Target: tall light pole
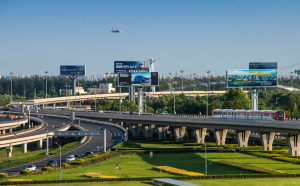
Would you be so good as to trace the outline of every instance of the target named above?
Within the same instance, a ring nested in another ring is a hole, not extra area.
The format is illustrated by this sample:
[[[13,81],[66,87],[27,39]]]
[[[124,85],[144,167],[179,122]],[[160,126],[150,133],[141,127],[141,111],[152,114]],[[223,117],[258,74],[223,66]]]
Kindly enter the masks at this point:
[[[45,71],[46,84],[45,88],[46,98],[47,100],[47,77],[48,71]]]
[[[207,71],[208,81],[208,88],[207,97],[207,101],[206,105],[207,103],[206,110],[206,115],[208,118],[208,108],[209,104],[208,101],[209,103],[210,89],[210,75],[211,71],[209,70]]]
[[[194,92],[196,87],[196,81],[195,83],[196,78],[196,74],[195,73],[193,74],[194,80]]]
[[[182,82],[182,86],[181,88],[182,90],[182,95],[183,93],[183,76],[184,70],[180,70],[180,73],[182,73],[182,80],[181,78]]]
[[[206,143],[204,141],[205,151],[205,175],[207,175],[207,158],[206,147]]]
[[[13,91],[12,84],[13,74],[15,73],[11,72],[10,72],[11,86],[11,92],[10,90],[11,96],[10,97],[10,101],[11,103],[13,99],[12,94],[12,89]]]
[[[173,85],[174,91],[173,104],[173,109],[174,107],[173,113],[176,114],[176,103],[175,90],[175,84],[176,84],[174,80]]]
[[[60,180],[62,180],[62,175],[61,162],[61,145],[57,143],[55,143],[59,146],[60,152]]]

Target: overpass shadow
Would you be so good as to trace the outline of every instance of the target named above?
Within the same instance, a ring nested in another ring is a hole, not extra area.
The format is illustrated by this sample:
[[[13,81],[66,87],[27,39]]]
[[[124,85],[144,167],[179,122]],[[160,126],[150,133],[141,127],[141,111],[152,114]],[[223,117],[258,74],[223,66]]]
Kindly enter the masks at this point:
[[[205,173],[205,164],[204,153],[188,153],[182,152],[178,153],[172,152],[166,153],[168,152],[154,152],[152,159],[149,154],[149,152],[143,154],[139,154],[139,155],[143,160],[144,161],[153,166],[168,166],[189,171],[196,172]],[[255,172],[246,170],[238,168],[225,165],[219,164],[208,159],[207,162],[208,171],[208,175],[233,174],[253,174],[257,172]]]

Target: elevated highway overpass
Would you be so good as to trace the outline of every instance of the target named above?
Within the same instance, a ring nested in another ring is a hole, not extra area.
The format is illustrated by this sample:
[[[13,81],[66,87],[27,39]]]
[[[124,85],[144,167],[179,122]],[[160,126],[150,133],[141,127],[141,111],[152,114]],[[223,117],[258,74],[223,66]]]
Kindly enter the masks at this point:
[[[77,101],[82,101],[100,99],[125,99],[128,95],[128,93],[113,93],[109,94],[103,94],[83,95],[76,96],[58,97],[53,98],[41,99],[30,100],[23,102],[13,102],[10,104],[15,105],[23,105],[21,104],[30,105],[45,105],[49,104],[66,103]],[[191,96],[195,97],[196,96],[207,96],[208,94],[213,95],[221,95],[225,93],[227,91],[183,91],[183,94],[187,96]],[[176,94],[177,95],[182,94],[182,91],[164,91],[160,92],[145,92],[144,94],[151,97],[156,97],[164,95]]]
[[[187,116],[165,115],[139,115],[119,114],[107,113],[85,112],[76,112],[77,117],[97,119],[98,120],[118,123],[126,128],[133,136],[143,135],[146,137],[152,137],[154,132],[156,131],[160,139],[166,138],[168,134],[176,138],[177,141],[183,140],[186,135],[191,135],[187,133],[193,132],[197,143],[203,143],[205,139],[207,129],[211,129],[215,130],[216,142],[219,145],[224,145],[228,129],[236,130],[238,143],[240,147],[247,147],[250,134],[251,131],[260,132],[264,151],[265,150],[272,150],[272,145],[276,132],[288,134],[288,140],[290,148],[290,154],[300,156],[300,143],[297,143],[298,139],[300,142],[300,121],[287,121],[285,122],[281,121],[259,120],[243,120],[219,119]],[[53,113],[61,115],[70,115],[70,111],[60,111],[44,110],[40,112],[46,113]]]

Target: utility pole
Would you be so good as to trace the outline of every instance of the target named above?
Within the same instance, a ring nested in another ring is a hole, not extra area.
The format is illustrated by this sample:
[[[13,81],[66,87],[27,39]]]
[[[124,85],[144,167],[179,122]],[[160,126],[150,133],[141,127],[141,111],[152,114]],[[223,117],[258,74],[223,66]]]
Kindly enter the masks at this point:
[[[183,76],[184,70],[181,70],[180,73],[182,73],[182,79],[181,77],[182,83],[182,88],[181,86],[182,92],[183,95]]]
[[[15,73],[11,72],[10,71],[11,84],[11,91],[10,102],[12,103],[13,98],[12,95],[12,89],[13,91],[12,84],[13,74]]]

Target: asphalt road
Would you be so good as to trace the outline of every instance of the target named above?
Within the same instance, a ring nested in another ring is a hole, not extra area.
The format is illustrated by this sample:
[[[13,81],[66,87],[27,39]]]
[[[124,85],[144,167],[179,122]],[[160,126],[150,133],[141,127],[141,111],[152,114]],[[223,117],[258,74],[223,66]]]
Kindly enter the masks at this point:
[[[123,132],[118,128],[101,124],[97,123],[99,122],[94,122],[82,120],[80,122],[80,126],[84,128],[86,130],[99,130],[99,127],[105,127],[107,130],[106,138],[107,144],[107,149],[109,149],[119,143],[123,140]],[[62,162],[64,162],[67,157],[71,155],[77,154],[81,155],[88,151],[95,151],[93,152],[103,151],[104,146],[103,141],[103,135],[99,136],[96,136],[88,137],[86,141],[82,144],[71,150],[67,152],[62,153]],[[48,157],[48,158],[32,162],[27,164],[0,170],[0,172],[5,172],[9,174],[10,175],[16,174],[20,171],[23,170],[29,165],[33,164],[37,166],[38,170],[45,166],[49,160],[57,159],[59,163],[59,155],[54,155],[56,156]],[[42,119],[47,122],[49,126],[54,127],[58,127],[63,124],[61,123],[65,123],[69,122],[69,120],[64,118],[60,118],[49,116],[47,116]],[[77,124],[79,123],[77,119],[74,123]]]

